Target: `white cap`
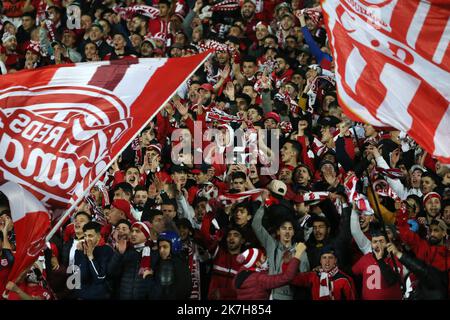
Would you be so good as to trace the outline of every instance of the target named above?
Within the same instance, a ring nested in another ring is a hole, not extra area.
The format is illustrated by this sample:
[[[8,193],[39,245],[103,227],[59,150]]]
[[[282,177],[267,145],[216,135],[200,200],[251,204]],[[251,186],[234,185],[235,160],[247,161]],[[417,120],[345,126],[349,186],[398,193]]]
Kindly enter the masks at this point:
[[[281,196],[285,196],[287,191],[287,187],[285,183],[279,180],[273,180],[269,183],[268,188],[269,190],[274,193]]]

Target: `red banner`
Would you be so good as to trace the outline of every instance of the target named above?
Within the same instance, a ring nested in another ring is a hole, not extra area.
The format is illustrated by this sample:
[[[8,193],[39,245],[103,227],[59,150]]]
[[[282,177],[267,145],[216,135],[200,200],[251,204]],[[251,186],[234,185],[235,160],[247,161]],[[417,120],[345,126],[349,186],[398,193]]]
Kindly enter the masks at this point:
[[[450,8],[447,0],[418,1],[376,0],[322,0],[321,3],[334,58],[339,100],[344,110],[353,120],[365,122],[380,127],[390,126],[407,133],[429,152],[445,163],[450,163],[450,144],[448,140],[450,133],[450,89],[450,56],[449,52]]]
[[[34,71],[25,71],[0,77],[0,181],[9,180],[21,184],[45,204],[57,207],[66,207],[91,188],[96,179],[108,168],[116,156],[121,153],[132,140],[148,123],[177,90],[179,86],[189,78],[207,57],[209,53],[204,53],[195,56],[169,59],[142,59],[87,63],[47,67]]]
[[[50,227],[50,217],[44,206],[31,194],[20,185],[13,182],[7,182],[0,186],[0,191],[3,192],[8,199],[10,206],[11,215],[14,225],[14,230],[16,238],[16,250],[14,256],[14,263],[7,279],[14,282],[19,277],[20,273],[30,267],[37,259],[46,245],[45,238]]]

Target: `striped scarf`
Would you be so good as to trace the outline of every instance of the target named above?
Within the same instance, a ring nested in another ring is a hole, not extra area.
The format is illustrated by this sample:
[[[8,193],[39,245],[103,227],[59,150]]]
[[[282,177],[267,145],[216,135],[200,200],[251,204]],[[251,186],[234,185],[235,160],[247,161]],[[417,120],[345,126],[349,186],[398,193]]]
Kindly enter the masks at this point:
[[[153,20],[160,16],[160,10],[154,7],[145,5],[133,5],[135,6],[127,7],[116,7],[113,9],[120,17],[124,19],[128,19],[138,14],[148,17]]]
[[[325,272],[321,267],[319,270],[320,282],[319,297],[328,297],[333,300],[333,296],[334,284],[333,277],[337,274],[339,270],[337,266],[336,267],[329,271],[330,272]]]
[[[401,170],[397,168],[393,168],[385,169],[380,167],[376,167],[374,170],[375,172],[383,175],[392,179],[399,179],[404,178],[404,176]]]
[[[225,0],[215,4],[211,7],[211,11],[216,12],[222,12],[238,10],[240,8],[239,1],[240,0]]]
[[[381,179],[378,180],[373,183],[373,185],[374,189],[377,194],[384,197],[388,197],[394,199],[399,199],[399,197],[397,194],[390,186],[385,180]]]
[[[141,257],[140,266],[138,273],[142,277],[145,271],[150,271],[151,269],[151,251],[150,247],[145,244],[147,243],[142,243],[134,246],[134,249],[139,253],[141,253]]]
[[[209,122],[216,122],[222,124],[227,124],[231,122],[242,122],[243,120],[241,117],[228,114],[225,112],[216,108],[212,108],[211,110],[206,113],[206,121]]]
[[[232,194],[228,193],[224,195],[222,195],[218,197],[219,201],[220,201],[225,204],[230,204],[243,201],[244,200],[250,197],[254,202],[258,196],[260,196],[264,189],[261,189],[257,188],[252,190]]]
[[[301,14],[306,15],[311,19],[313,23],[319,26],[321,26],[324,24],[323,21],[322,10],[320,6],[312,8],[306,8],[301,10],[297,10],[295,13],[295,14],[297,17]]]

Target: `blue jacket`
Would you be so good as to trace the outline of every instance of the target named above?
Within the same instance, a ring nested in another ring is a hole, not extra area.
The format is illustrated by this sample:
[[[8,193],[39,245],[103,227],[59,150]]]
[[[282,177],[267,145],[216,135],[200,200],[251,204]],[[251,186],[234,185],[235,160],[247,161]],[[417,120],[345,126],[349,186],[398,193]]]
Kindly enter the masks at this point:
[[[76,249],[75,256],[75,265],[80,268],[81,280],[81,288],[75,290],[75,297],[79,299],[85,299],[89,300],[100,299],[109,299],[111,295],[111,290],[107,275],[107,267],[113,255],[113,251],[111,247],[105,245],[101,246],[97,246],[94,250],[94,259],[90,261],[82,251]]]

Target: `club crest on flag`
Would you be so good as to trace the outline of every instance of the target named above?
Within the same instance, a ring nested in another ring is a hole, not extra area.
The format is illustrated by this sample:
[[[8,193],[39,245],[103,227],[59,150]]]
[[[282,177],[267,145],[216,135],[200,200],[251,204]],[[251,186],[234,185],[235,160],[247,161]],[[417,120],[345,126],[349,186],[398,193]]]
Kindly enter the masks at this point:
[[[0,164],[4,169],[4,179],[10,179],[12,175],[25,181],[32,177],[41,184],[33,189],[44,196],[51,196],[51,189],[56,186],[68,193],[72,192],[81,180],[86,187],[104,168],[111,159],[112,145],[118,141],[132,125],[132,118],[126,105],[111,91],[99,88],[63,86],[57,87],[36,87],[32,88],[16,87],[8,88],[0,93],[0,105],[4,106],[0,111],[0,122],[4,124],[0,126]]]
[[[0,84],[0,181],[12,181],[20,184],[48,207],[67,209],[76,205],[104,173],[118,155],[122,153],[125,149],[187,79],[206,60],[210,53],[206,52],[192,57],[168,59],[135,59],[49,66],[38,71],[26,71],[2,76]]]
[[[31,257],[36,257],[40,255],[44,249],[45,249],[46,245],[45,235],[39,239],[35,240],[36,241],[31,242],[27,250],[27,255]]]

